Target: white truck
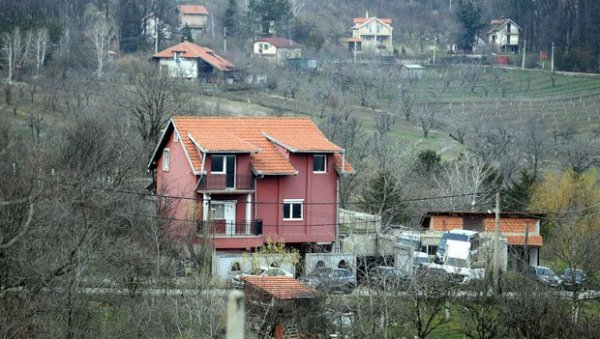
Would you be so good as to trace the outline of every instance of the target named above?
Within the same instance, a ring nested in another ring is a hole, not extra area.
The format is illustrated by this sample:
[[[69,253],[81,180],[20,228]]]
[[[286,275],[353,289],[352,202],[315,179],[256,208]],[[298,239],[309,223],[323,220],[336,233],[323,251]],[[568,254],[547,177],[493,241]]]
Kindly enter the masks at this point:
[[[445,241],[443,255],[436,256],[437,263],[430,264],[429,267],[441,268],[447,272],[447,273],[463,277],[463,282],[466,282],[484,278],[485,270],[482,268],[474,268],[473,265],[476,260],[476,255],[477,251],[473,249],[473,240],[458,240],[446,237],[439,242]],[[468,238],[474,238],[474,233]]]

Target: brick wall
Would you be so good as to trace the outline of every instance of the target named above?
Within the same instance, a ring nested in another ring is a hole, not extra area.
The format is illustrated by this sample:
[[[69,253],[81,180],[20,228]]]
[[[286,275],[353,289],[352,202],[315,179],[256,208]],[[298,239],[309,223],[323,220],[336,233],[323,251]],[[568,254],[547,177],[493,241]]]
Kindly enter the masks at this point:
[[[536,233],[536,219],[518,218],[500,218],[500,229],[501,233],[519,233],[526,234],[526,225],[529,224],[529,233],[531,234]],[[484,218],[484,230],[490,232],[495,231],[495,218]]]
[[[454,229],[463,229],[463,218],[456,216],[432,216],[430,223],[430,230],[435,231],[446,231]]]

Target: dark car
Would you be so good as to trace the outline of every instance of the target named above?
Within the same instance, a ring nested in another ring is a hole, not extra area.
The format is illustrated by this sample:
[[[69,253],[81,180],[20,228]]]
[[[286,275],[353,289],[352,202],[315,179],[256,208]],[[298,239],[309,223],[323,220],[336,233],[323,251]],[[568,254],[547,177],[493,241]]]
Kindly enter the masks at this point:
[[[582,289],[584,286],[587,279],[584,271],[580,269],[573,270],[568,268],[562,273],[562,286],[566,289]]]
[[[340,292],[351,293],[356,286],[356,282],[354,274],[349,269],[341,268],[319,268],[311,273],[300,277],[299,280],[314,288],[316,288],[328,292]]]
[[[369,286],[385,289],[401,288],[407,285],[410,279],[409,277],[400,270],[396,268],[388,266],[377,266],[372,269],[369,273]]]
[[[553,287],[559,287],[561,284],[561,279],[555,274],[553,270],[545,266],[530,266],[529,272],[533,278],[542,284],[546,286]]]

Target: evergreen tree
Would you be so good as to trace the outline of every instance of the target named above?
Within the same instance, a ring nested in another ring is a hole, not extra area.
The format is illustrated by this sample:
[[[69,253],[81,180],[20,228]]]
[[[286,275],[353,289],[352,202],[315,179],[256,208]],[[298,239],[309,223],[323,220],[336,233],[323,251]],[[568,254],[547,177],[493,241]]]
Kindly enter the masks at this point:
[[[472,50],[474,44],[475,38],[479,31],[485,27],[485,24],[482,20],[480,8],[476,8],[470,0],[460,0],[455,13],[455,18],[459,25],[459,30],[457,36],[457,44],[459,49],[466,51]]]
[[[227,7],[224,14],[223,25],[227,30],[227,35],[234,36],[237,30],[238,15],[237,0],[229,0]]]
[[[369,184],[362,192],[359,197],[363,209],[369,213],[377,214],[381,216],[383,225],[387,225],[391,223],[402,223],[408,221],[407,208],[407,204],[403,201],[400,187],[397,179],[391,171],[387,170],[383,170],[378,172],[376,176],[370,180]]]
[[[526,210],[529,204],[533,188],[537,181],[535,176],[523,170],[520,174],[518,181],[514,182],[508,187],[503,190],[503,198],[501,201],[502,207],[501,205],[502,210],[513,211],[522,211]]]
[[[250,0],[249,5],[249,14],[254,21],[257,22],[260,27],[260,33],[263,35],[279,34],[286,29],[291,17],[291,8],[288,0]]]

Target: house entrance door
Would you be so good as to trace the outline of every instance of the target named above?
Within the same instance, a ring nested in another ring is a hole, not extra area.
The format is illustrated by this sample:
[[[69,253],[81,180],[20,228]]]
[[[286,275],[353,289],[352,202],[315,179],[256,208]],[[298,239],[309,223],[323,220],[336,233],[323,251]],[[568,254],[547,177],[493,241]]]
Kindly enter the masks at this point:
[[[213,201],[211,207],[212,215],[210,216],[211,220],[215,223],[215,232],[222,235],[231,236],[235,235],[236,201]]]
[[[235,209],[236,205],[235,202],[229,202],[231,201],[227,202],[224,202],[224,214],[226,225],[226,234],[227,236],[231,236],[235,235],[235,228],[236,230],[235,223]]]

